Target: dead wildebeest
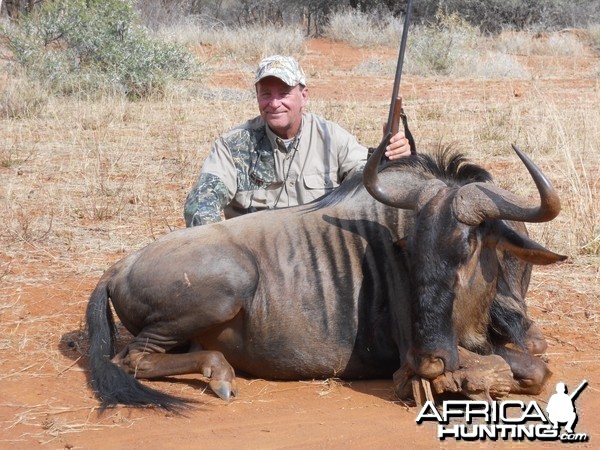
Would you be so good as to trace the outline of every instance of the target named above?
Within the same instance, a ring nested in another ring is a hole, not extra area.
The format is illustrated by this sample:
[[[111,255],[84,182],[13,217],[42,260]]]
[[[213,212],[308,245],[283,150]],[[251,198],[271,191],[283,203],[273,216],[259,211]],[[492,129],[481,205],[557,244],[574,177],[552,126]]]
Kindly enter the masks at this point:
[[[91,383],[103,405],[154,405],[173,410],[185,406],[186,401],[149,388],[136,380],[196,372],[208,378],[210,388],[224,400],[237,393],[234,369],[265,379],[294,380],[333,377],[348,379],[393,377],[397,392],[405,396],[408,379],[416,375],[433,381],[436,392],[449,391],[500,396],[509,392],[538,393],[549,373],[544,362],[532,354],[545,347],[544,339],[526,315],[525,300],[532,264],[548,264],[565,259],[529,239],[523,225],[511,221],[534,222],[551,221],[560,211],[559,197],[543,173],[515,147],[537,186],[541,201],[531,202],[494,185],[488,172],[456,155],[442,153],[437,159],[421,154],[379,166],[385,140],[360,175],[356,174],[327,197],[308,205],[247,215],[217,224],[174,231],[113,265],[106,271],[91,296],[87,310]],[[122,324],[136,337],[122,350],[114,355],[114,327],[109,298]],[[489,363],[493,359],[487,378],[477,372],[479,364]],[[498,375],[508,372],[509,381]]]

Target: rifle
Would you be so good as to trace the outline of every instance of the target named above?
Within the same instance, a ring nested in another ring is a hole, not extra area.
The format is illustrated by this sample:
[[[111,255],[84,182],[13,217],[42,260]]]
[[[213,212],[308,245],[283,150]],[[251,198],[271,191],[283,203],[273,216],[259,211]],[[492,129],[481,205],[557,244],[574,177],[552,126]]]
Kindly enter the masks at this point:
[[[416,154],[416,148],[414,139],[408,127],[407,118],[402,107],[402,98],[399,94],[399,89],[401,78],[405,51],[408,35],[408,31],[412,9],[412,0],[408,0],[403,28],[401,41],[397,63],[395,77],[389,111],[388,119],[385,132],[386,137],[384,140],[390,139],[386,136],[398,133],[400,120],[402,121],[406,138],[408,139],[411,149],[411,154]]]

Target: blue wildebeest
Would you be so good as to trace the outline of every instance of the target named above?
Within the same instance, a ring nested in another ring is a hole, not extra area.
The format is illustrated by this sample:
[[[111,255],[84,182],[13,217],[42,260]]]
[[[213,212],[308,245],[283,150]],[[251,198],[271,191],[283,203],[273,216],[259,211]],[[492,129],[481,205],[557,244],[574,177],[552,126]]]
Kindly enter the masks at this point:
[[[529,239],[521,222],[551,221],[560,211],[559,197],[543,173],[515,147],[538,188],[541,201],[531,202],[494,185],[488,172],[447,151],[435,158],[420,154],[381,166],[379,162],[386,143],[385,139],[365,167],[326,198],[308,205],[247,215],[217,224],[174,231],[114,264],[105,272],[91,296],[86,314],[90,345],[91,384],[103,404],[154,405],[169,409],[184,407],[187,401],[149,388],[136,380],[191,373],[207,376],[210,388],[224,400],[237,393],[234,369],[259,378],[289,380],[337,377],[348,379],[393,377],[397,392],[404,393],[407,379],[416,375],[434,381],[464,367],[464,354],[501,355],[510,367],[510,382],[495,391],[538,393],[549,373],[544,362],[532,354],[545,348],[543,336],[526,316],[525,299],[532,264],[547,264],[565,259]],[[135,337],[115,356],[114,327],[109,298],[122,323]],[[458,380],[458,390],[490,390],[489,383],[471,379]]]

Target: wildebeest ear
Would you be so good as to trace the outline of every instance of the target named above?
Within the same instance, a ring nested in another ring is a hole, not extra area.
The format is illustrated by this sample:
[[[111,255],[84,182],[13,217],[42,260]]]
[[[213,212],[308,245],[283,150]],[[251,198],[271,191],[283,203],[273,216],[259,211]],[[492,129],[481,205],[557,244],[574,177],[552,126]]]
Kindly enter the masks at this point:
[[[507,226],[503,222],[499,222],[496,228],[498,241],[497,248],[508,251],[520,259],[531,264],[542,265],[546,265],[566,260],[567,256],[554,253],[528,237],[517,232]]]

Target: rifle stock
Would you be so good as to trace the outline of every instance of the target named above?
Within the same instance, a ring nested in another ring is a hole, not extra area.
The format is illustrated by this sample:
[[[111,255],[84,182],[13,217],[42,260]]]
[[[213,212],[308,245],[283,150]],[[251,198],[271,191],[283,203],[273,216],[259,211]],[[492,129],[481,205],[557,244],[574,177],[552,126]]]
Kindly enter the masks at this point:
[[[402,111],[402,96],[397,96],[393,101],[393,112],[391,121],[390,130],[391,134],[394,135],[399,131],[401,117]]]

